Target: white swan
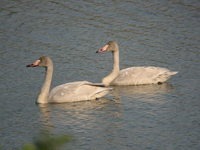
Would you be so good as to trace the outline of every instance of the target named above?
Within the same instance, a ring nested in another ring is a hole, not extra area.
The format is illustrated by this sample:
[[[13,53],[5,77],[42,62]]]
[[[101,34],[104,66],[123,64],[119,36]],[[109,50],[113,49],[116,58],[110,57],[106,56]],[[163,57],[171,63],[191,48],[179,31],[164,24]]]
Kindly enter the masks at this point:
[[[107,86],[110,85],[133,85],[152,84],[157,84],[162,83],[169,79],[171,75],[174,75],[178,73],[179,72],[172,72],[169,70],[165,68],[150,66],[133,67],[120,70],[119,65],[119,50],[118,45],[117,43],[113,41],[109,41],[103,48],[99,49],[96,53],[106,52],[111,51],[114,59],[113,70],[109,75],[104,78],[103,77],[102,83]]]
[[[29,67],[35,67],[39,66],[47,68],[46,69],[46,75],[45,80],[37,99],[37,103],[54,103],[73,102],[78,101],[91,100],[99,98],[107,94],[111,89],[112,88],[101,87],[94,84],[90,82],[86,81],[73,82],[60,85],[54,88],[50,91],[51,81],[52,81],[53,69],[53,64],[52,60],[48,57],[47,56],[43,56],[41,57],[33,63],[29,65],[26,66]]]

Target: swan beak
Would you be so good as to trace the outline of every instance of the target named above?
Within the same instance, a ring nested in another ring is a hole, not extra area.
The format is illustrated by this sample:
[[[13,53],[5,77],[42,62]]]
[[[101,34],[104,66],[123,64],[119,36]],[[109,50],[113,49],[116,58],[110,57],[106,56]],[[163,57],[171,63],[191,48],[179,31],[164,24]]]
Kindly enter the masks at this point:
[[[33,63],[25,66],[28,67],[35,67],[39,66],[40,60],[37,60]]]
[[[96,53],[99,53],[106,52],[109,46],[107,43],[105,46],[96,51]]]

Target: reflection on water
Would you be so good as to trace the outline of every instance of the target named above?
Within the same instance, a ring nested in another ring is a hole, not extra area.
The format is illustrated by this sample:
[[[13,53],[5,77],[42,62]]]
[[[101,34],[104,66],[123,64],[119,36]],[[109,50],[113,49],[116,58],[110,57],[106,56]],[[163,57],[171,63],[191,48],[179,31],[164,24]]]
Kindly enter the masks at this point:
[[[103,98],[99,98],[101,99],[83,102],[66,103],[58,104],[40,104],[39,106],[41,113],[41,117],[45,126],[45,127],[52,128],[50,127],[55,127],[55,124],[67,124],[76,123],[80,126],[84,126],[86,125],[82,122],[80,121],[95,120],[95,116],[91,116],[91,114],[94,114],[96,110],[100,110],[107,106],[108,105],[113,104],[116,102],[114,101],[109,99]],[[66,118],[67,114],[68,115],[71,117],[67,119],[63,119],[61,118]],[[89,125],[88,128],[90,128]]]
[[[117,86],[113,87],[113,93],[116,94],[127,96],[142,95],[146,95],[144,96],[151,95],[155,95],[156,97],[156,94],[164,94],[168,92],[169,90],[173,88],[172,84],[168,83],[164,83],[159,85],[157,84],[144,85],[136,86]]]
[[[115,86],[112,93],[115,98],[119,99],[123,96],[136,99],[136,100],[150,102],[160,102],[163,100],[161,99],[157,99],[160,95],[164,95],[168,93],[173,88],[172,84],[168,83],[165,83],[160,85],[156,84],[149,85],[131,86]],[[153,99],[154,98],[156,99]]]

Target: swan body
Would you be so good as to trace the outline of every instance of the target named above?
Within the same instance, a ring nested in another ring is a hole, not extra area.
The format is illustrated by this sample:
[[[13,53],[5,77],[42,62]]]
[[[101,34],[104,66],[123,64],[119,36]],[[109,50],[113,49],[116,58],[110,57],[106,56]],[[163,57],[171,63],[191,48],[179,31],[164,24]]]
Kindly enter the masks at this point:
[[[54,103],[73,102],[80,101],[91,100],[99,98],[107,94],[112,89],[110,88],[99,86],[97,84],[86,81],[73,82],[64,84],[57,86],[50,91],[51,81],[52,81],[53,69],[53,64],[52,60],[48,57],[47,56],[43,56],[39,58],[41,59],[36,60],[33,64],[27,65],[27,67],[34,67],[41,66],[46,68],[46,75],[45,80],[37,99],[37,103]]]
[[[171,71],[165,68],[149,66],[142,66],[140,67],[132,67],[121,70],[120,71],[118,75],[110,84],[111,85],[134,85],[151,84],[156,84],[165,82],[170,76],[176,74],[176,72],[169,72]]]
[[[117,43],[113,41],[109,41],[105,46],[97,51],[97,53],[106,52],[111,51],[114,59],[113,70],[109,75],[104,78],[103,77],[102,83],[107,86],[110,85],[134,85],[153,84],[157,84],[162,83],[166,81],[173,75],[177,74],[179,72],[173,72],[168,69],[160,67],[149,66],[133,67],[128,68],[121,70],[120,71],[119,64],[119,50],[118,45]]]
[[[60,103],[63,102],[70,102],[87,100],[91,100],[99,98],[107,94],[109,90],[105,88],[101,87],[95,86],[90,82],[86,81],[81,81],[77,82],[73,82],[60,85],[52,89],[49,95],[49,101],[52,102]]]

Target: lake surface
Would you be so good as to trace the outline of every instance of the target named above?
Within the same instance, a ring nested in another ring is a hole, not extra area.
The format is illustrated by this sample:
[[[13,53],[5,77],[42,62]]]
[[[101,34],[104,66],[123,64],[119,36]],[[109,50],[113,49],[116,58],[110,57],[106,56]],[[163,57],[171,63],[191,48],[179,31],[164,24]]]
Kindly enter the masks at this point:
[[[48,0],[44,1],[36,0],[0,0],[0,126],[0,150],[13,150],[20,149],[24,144],[33,142],[34,138],[40,134],[41,130],[46,130],[55,135],[72,135],[75,139],[62,149],[87,150],[184,150],[199,150],[200,144],[200,47],[200,0],[155,0],[151,1],[145,0],[129,0],[125,1],[113,0],[108,1],[88,0],[77,1],[71,0]],[[52,87],[66,82],[86,80],[94,82],[98,82],[112,70],[112,63],[111,54],[98,54],[94,52],[110,40],[114,40],[118,42],[120,49],[120,64],[122,69],[133,66],[158,66],[180,72],[171,78],[166,84],[123,87],[115,87],[112,93],[101,99],[94,101],[39,106],[35,104],[38,92],[43,82],[44,74],[44,68],[26,68],[25,66],[42,56],[47,55],[53,59],[55,67]]]

